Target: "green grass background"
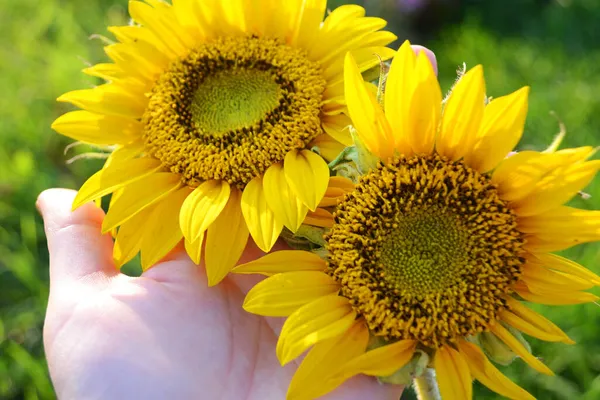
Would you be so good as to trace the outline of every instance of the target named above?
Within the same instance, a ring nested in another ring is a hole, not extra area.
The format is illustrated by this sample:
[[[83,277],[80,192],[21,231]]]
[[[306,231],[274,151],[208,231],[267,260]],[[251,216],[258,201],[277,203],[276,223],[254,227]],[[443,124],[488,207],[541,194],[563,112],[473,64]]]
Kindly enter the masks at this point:
[[[42,346],[42,328],[48,292],[48,258],[41,220],[33,206],[38,192],[50,187],[77,188],[101,163],[97,160],[81,161],[69,166],[64,161],[76,153],[62,154],[69,141],[50,131],[50,122],[69,108],[54,101],[64,91],[91,86],[100,82],[79,73],[86,65],[105,60],[100,39],[88,39],[93,33],[108,34],[104,26],[127,23],[125,0],[20,0],[1,2],[0,7],[0,192],[0,399],[51,399],[55,397],[48,376]],[[426,7],[413,12],[399,12],[398,4],[409,1],[355,1],[366,6],[370,14],[389,17],[391,29],[400,36],[428,46],[437,53],[442,87],[448,90],[454,78],[456,68],[464,62],[469,66],[484,64],[488,93],[495,96],[506,94],[524,85],[531,85],[530,109],[524,138],[519,148],[543,149],[558,131],[557,119],[549,114],[552,110],[566,126],[568,134],[563,146],[600,145],[600,27],[600,3],[596,0],[545,0],[470,1],[448,0],[421,1]],[[538,375],[518,360],[503,371],[540,399],[600,399],[600,309],[592,304],[561,307],[536,307],[559,324],[578,344],[573,346],[532,341],[533,350],[558,374],[553,377]],[[599,273],[600,245],[590,244],[571,249],[566,254]],[[573,203],[582,208],[600,209],[600,181],[599,177],[587,190],[593,197],[589,200],[576,199]],[[493,399],[498,397],[480,386],[476,386],[476,398]],[[331,8],[345,1],[330,1]],[[407,390],[403,398],[413,398],[413,394]]]

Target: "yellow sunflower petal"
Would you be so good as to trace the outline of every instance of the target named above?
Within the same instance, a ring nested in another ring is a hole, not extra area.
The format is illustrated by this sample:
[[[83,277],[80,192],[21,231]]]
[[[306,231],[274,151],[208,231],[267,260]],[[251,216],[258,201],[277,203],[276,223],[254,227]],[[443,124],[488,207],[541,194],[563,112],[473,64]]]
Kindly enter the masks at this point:
[[[323,77],[329,81],[334,82],[341,71],[339,62],[343,56],[349,53],[354,57],[361,72],[377,65],[383,59],[378,59],[377,55],[384,55],[383,60],[390,58],[389,53],[393,54],[393,50],[382,46],[394,41],[397,37],[389,32],[376,32],[376,30],[385,27],[385,22],[383,19],[370,17],[362,18],[354,25],[348,27],[345,31],[332,35],[329,43],[330,49],[329,53],[321,58],[321,62],[324,67]],[[350,40],[349,36],[353,36]]]
[[[231,271],[235,273],[248,274],[260,274],[268,276],[285,272],[298,271],[324,271],[326,267],[325,261],[315,254],[306,251],[294,250],[283,250],[268,254],[251,262],[239,265]]]
[[[527,284],[521,281],[516,283],[514,287],[515,292],[524,299],[532,302],[547,305],[563,305],[588,303],[598,301],[600,298],[592,293],[576,291],[572,292],[556,292],[555,288],[549,287],[540,287],[540,285]]]
[[[552,182],[560,181],[567,170],[575,164],[577,164],[589,157],[594,152],[592,147],[587,146],[578,148],[561,150],[553,153],[545,153],[530,151],[525,151],[512,155],[501,162],[492,175],[492,181],[498,185],[499,192],[503,199],[510,201],[520,200],[537,190],[541,180],[545,178],[545,185]],[[578,169],[578,165],[574,166]]]
[[[527,100],[529,92],[529,87],[524,87],[509,95],[493,99],[485,108],[482,124],[472,152],[465,155],[466,163],[480,172],[488,172],[498,165],[517,144],[522,135],[528,108]]]
[[[538,283],[550,285],[565,291],[573,291],[586,290],[591,288],[595,285],[587,280],[565,273],[552,271],[544,267],[528,261],[524,266],[523,265],[521,279],[527,283]]]
[[[144,44],[134,43],[119,43],[106,46],[104,49],[106,53],[120,68],[128,73],[128,75],[136,78],[143,82],[153,82],[167,66],[169,61],[166,57],[159,58],[155,55],[148,57],[149,49],[144,47]]]
[[[509,311],[503,310],[499,315],[501,320],[506,323],[522,332],[526,334],[537,338],[543,340],[551,342],[560,342],[564,340],[564,336],[551,333],[542,330]]]
[[[365,9],[357,5],[342,5],[342,6],[335,8],[325,19],[322,25],[317,39],[310,48],[309,54],[312,59],[320,59],[326,55],[331,49],[330,41],[327,40],[341,31],[349,24],[351,24],[365,15]]]
[[[555,241],[561,243],[569,241],[574,245],[582,243],[600,240],[600,211],[593,210],[583,210],[566,206],[562,206],[546,212],[529,217],[519,218],[519,230],[533,237],[549,242]]]
[[[152,30],[158,40],[173,51],[176,55],[183,55],[190,47],[185,45],[186,40],[181,35],[181,31],[175,29],[165,21],[169,19],[164,17],[168,14],[162,9],[160,13],[151,6],[141,1],[129,1],[129,13],[133,20],[141,24],[146,28]]]
[[[111,63],[100,63],[84,69],[83,68],[82,72],[88,75],[96,77],[109,81],[117,79],[125,78],[127,75],[123,69],[116,65]]]
[[[518,340],[505,328],[500,323],[496,323],[490,326],[490,330],[516,354],[522,358],[529,366],[541,373],[548,375],[555,375],[552,371],[537,358],[532,355],[519,340]]]
[[[111,194],[111,197],[109,203],[108,209],[110,209],[112,206],[124,192],[124,188],[120,188]],[[101,197],[93,201],[100,209],[102,206]],[[114,237],[112,238],[116,237],[117,232],[117,228],[115,228],[109,233]],[[154,206],[151,206],[146,209],[146,213],[150,212],[153,207]],[[146,221],[147,218],[143,220]]]
[[[408,124],[407,126],[406,137],[413,151],[419,154],[430,154],[433,150],[436,136],[441,115],[442,93],[434,70],[431,62],[424,51],[418,54],[414,72],[414,89],[410,101],[408,114],[406,115]]]
[[[194,0],[172,0],[173,7],[173,11],[182,27],[188,31],[189,36],[198,38],[203,36],[204,32],[200,23],[196,16],[195,7],[195,3],[198,3]]]
[[[442,155],[454,160],[461,158],[471,151],[478,131],[479,131],[484,112],[485,86],[482,66],[478,65],[463,75],[452,91],[445,105],[440,132],[436,144],[437,151]]]
[[[203,183],[199,186],[187,197],[182,206],[179,218],[181,229],[186,239],[192,242],[196,240],[217,218],[225,207],[229,198],[231,190],[229,184],[225,181],[211,180]]]
[[[337,28],[340,29],[339,25],[345,22],[350,23],[359,18],[364,17],[366,12],[364,8],[360,6],[352,4],[347,4],[336,8],[329,13],[323,24],[322,29],[325,33],[333,30]]]
[[[528,216],[540,214],[559,206],[565,203],[577,194],[577,193],[588,185],[600,169],[600,160],[590,161],[576,164],[570,167],[559,169],[538,183],[535,188],[528,196],[513,203],[512,208],[516,211],[519,216]]]
[[[392,138],[393,138],[391,128],[382,109],[373,96],[366,88],[361,74],[352,56],[348,54],[345,59],[344,78],[345,76],[345,93],[348,106],[348,110],[354,126],[361,141],[367,148],[370,152],[382,158],[389,158],[393,153],[393,149],[388,143],[393,143]]]
[[[381,46],[371,46],[373,47],[360,48],[349,51],[347,54],[351,55],[355,62],[359,71],[361,74],[366,71],[377,66],[380,66],[381,62],[392,58],[396,53],[393,49]],[[327,79],[329,88],[335,88],[336,93],[340,91],[336,86],[340,84],[344,85],[344,75],[342,74],[344,67],[336,61],[335,63],[325,70],[323,74],[325,79]],[[375,86],[369,83],[366,88],[368,88]],[[341,103],[346,104],[345,100]]]
[[[278,221],[284,225],[293,232],[296,232],[302,223],[308,211],[308,207],[300,200],[292,190],[287,181],[283,166],[280,163],[270,166],[264,174],[263,183],[264,192],[267,204],[274,214]]]
[[[527,307],[519,301],[511,297],[507,297],[506,300],[512,312],[530,324],[543,331],[563,337],[563,343],[574,344],[574,342],[556,325],[541,315]]]
[[[231,270],[239,260],[247,243],[249,235],[249,231],[242,214],[241,205],[241,191],[236,188],[232,188],[228,202],[223,210],[214,222],[208,228],[205,249],[205,264],[209,286],[213,286],[219,283]]]
[[[203,231],[196,240],[192,241],[185,239],[184,243],[186,251],[191,260],[196,264],[200,264],[201,262],[202,251],[204,240],[205,233]]]
[[[77,90],[69,92],[60,96],[57,101],[70,103],[85,110],[101,114],[133,118],[140,118],[143,114],[147,104],[147,99],[143,96],[137,96],[125,88],[114,83],[109,83],[91,89]]]
[[[168,173],[155,173],[136,181],[125,187],[123,193],[112,205],[109,209],[102,223],[102,233],[107,232],[126,221],[139,212],[143,210],[147,207],[159,201],[181,187],[180,177],[176,174]]]
[[[525,151],[510,156],[502,162],[494,171],[492,175],[492,180],[498,187],[498,191],[503,200],[509,201],[513,201],[524,197],[535,189],[535,185],[539,180],[547,171],[547,163],[550,157],[546,154],[533,151]]]
[[[354,185],[350,179],[339,176],[330,177],[329,184],[325,195],[319,204],[319,207],[326,207],[335,206],[342,200],[346,193],[350,192],[354,189]]]
[[[232,28],[236,31],[233,33],[244,32],[247,30],[247,25],[246,16],[247,18],[245,3],[248,3],[243,0],[230,0],[226,2],[221,2],[221,6],[224,13],[222,15],[230,25],[230,29]]]
[[[255,1],[251,0],[245,2],[246,24],[246,29],[247,33],[259,36],[266,36],[269,27],[273,10],[273,2],[272,0],[262,4],[262,7],[257,7]],[[192,2],[196,4],[201,4],[194,1]]]
[[[103,168],[109,167],[115,163],[117,163],[133,159],[137,157],[145,151],[144,144],[142,140],[137,140],[126,145],[118,146],[115,148],[107,159]]]
[[[313,44],[319,31],[319,27],[325,15],[327,0],[307,0],[300,2],[301,6],[298,11],[299,17],[294,28],[290,44],[301,48],[310,48]]]
[[[600,286],[600,277],[584,267],[571,260],[554,254],[542,253],[538,254],[531,254],[529,257],[533,260],[543,265],[547,268],[567,273],[581,278],[585,280],[588,280],[598,286]]]
[[[270,37],[275,37],[283,39],[287,41],[288,36],[291,36],[290,28],[292,16],[290,14],[290,6],[294,6],[288,2],[283,3],[271,0],[264,10],[260,10],[260,14],[264,14],[260,18],[263,22],[263,27],[259,27],[255,23],[255,28],[262,30],[264,35]],[[260,5],[266,5],[264,2]]]
[[[302,306],[327,295],[336,293],[340,289],[340,285],[329,276],[321,271],[294,271],[274,275],[262,281],[252,288],[246,296],[243,307],[248,312],[265,316],[288,316]]]
[[[452,400],[472,399],[472,379],[469,370],[469,366],[464,356],[459,352],[448,346],[444,346],[436,350],[434,361],[434,366],[441,395],[443,399]]]
[[[329,177],[329,169],[326,162],[318,155],[308,150],[292,151],[286,154],[284,162],[284,170],[286,179],[288,184],[294,193],[310,210],[314,211],[324,195],[328,185]]]
[[[137,214],[129,220],[124,223],[120,226],[116,235],[113,250],[113,260],[117,268],[121,268],[125,264],[134,258],[140,250],[143,237],[148,231],[145,228],[145,224],[148,220],[148,217],[154,208],[151,206],[146,210]]]
[[[283,228],[283,223],[276,218],[274,212],[268,207],[264,191],[262,177],[257,177],[248,183],[244,190],[242,195],[241,206],[243,216],[252,237],[259,248],[265,252],[267,252],[271,250]]]
[[[334,218],[332,213],[323,208],[319,208],[313,212],[309,212],[304,220],[304,224],[320,227],[329,228],[333,226],[334,222]]]
[[[119,162],[116,161],[105,168],[97,172],[86,181],[79,190],[73,202],[72,206],[73,210],[88,202],[104,196],[141,179],[155,173],[161,166],[160,161],[150,158],[137,158],[139,159],[126,160]]]
[[[346,379],[352,376],[360,373],[372,376],[390,376],[401,368],[410,361],[414,354],[418,342],[414,340],[400,340],[400,341],[367,351],[352,359],[348,362],[340,367],[339,372]]]
[[[344,334],[353,324],[356,317],[356,313],[351,306],[348,299],[332,294],[318,299],[299,308],[287,318],[283,326],[276,348],[277,356],[283,366],[301,354],[310,347],[319,342],[328,339]]]
[[[368,344],[369,334],[363,320],[357,320],[344,334],[318,343],[310,350],[298,368],[291,381],[287,395],[287,400],[311,400],[322,396],[338,387],[345,380],[336,373],[341,365],[364,352]]]
[[[487,358],[481,350],[475,345],[464,340],[460,340],[458,344],[459,351],[467,363],[472,376],[490,389],[506,397],[517,400],[536,400],[533,396],[510,380],[489,362]]]
[[[384,19],[375,17],[364,17],[346,25],[346,29],[337,29],[334,34],[330,34],[328,40],[329,51],[319,57],[320,62],[325,66],[334,60],[339,58],[356,47],[363,47],[365,42],[370,42],[367,38],[370,34],[378,31],[388,24]]]
[[[554,293],[554,302],[563,302],[558,304],[576,304],[596,301],[599,298],[595,295],[575,289],[571,289],[567,286],[560,284],[555,284],[550,282],[528,278],[523,276],[519,282],[522,286],[523,283],[531,293],[542,296],[546,296]]]
[[[563,238],[562,240],[559,238],[542,238],[538,236],[534,235],[528,235],[525,242],[524,249],[532,253],[546,253],[559,251],[567,249],[576,245],[580,244],[580,243],[568,237]]]
[[[591,233],[596,231],[600,226],[600,211],[580,209],[566,206],[562,206],[538,215],[518,218],[519,231],[530,234],[536,234],[549,235],[560,233],[571,234],[581,230],[585,230]]]
[[[133,119],[115,116],[111,116],[79,110],[66,113],[55,120],[51,128],[64,135],[76,140],[99,145],[126,144],[141,136],[143,127],[140,122]]]
[[[144,42],[147,43],[151,42],[153,39],[153,35],[149,30],[142,27],[138,25],[129,25],[125,26],[109,26],[107,30],[112,33],[119,42],[124,43]]]
[[[401,154],[409,155],[413,153],[408,141],[409,131],[409,121],[413,122],[409,113],[411,108],[412,98],[416,80],[415,75],[416,57],[409,41],[405,41],[399,49],[397,55],[393,58],[387,78],[386,85],[386,90],[384,100],[385,114],[390,123],[391,128],[393,132],[394,146]]]
[[[179,211],[185,199],[190,193],[190,189],[184,187],[172,193],[159,202],[148,217],[148,220],[144,226],[144,236],[141,245],[141,266],[144,271],[150,268],[161,259],[177,245],[183,237],[179,223]]]
[[[349,117],[343,114],[329,116],[325,115],[321,118],[323,128],[327,134],[337,141],[346,146],[352,146],[352,139],[350,134],[349,127],[352,123]],[[315,140],[319,139],[317,137]],[[343,88],[342,91],[343,94]]]
[[[137,53],[145,58],[148,62],[158,66],[167,67],[169,60],[176,56],[169,47],[157,39],[155,34],[149,29],[139,26],[133,26],[117,26],[109,27],[108,30],[122,43],[131,45],[129,51]],[[119,65],[129,71],[129,75],[140,76],[139,72],[133,72],[134,67],[125,63]]]
[[[333,138],[333,137],[327,134],[321,134],[314,139],[309,146],[318,148],[318,152],[326,161],[330,162],[336,158],[344,149],[346,146]]]

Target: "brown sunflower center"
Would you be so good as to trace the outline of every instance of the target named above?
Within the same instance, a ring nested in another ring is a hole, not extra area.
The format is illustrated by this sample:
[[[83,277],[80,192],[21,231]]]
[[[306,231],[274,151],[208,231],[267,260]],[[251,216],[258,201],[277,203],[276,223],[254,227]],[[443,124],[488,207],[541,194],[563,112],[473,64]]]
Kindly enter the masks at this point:
[[[372,333],[390,339],[415,339],[427,346],[437,347],[483,331],[506,305],[503,299],[519,276],[524,259],[520,256],[524,238],[516,227],[516,215],[500,198],[489,177],[472,170],[461,161],[451,162],[437,155],[397,158],[386,166],[380,166],[363,177],[357,187],[340,205],[335,215],[335,223],[326,239],[330,256],[328,271],[342,286],[341,294],[349,299],[356,311],[364,317]]]
[[[195,48],[186,56],[173,62],[157,81],[150,95],[150,101],[142,119],[145,127],[144,136],[147,151],[174,172],[179,173],[187,184],[193,187],[204,181],[212,179],[224,180],[241,188],[273,164],[282,161],[289,151],[306,147],[310,141],[322,132],[320,117],[321,101],[326,82],[319,65],[309,60],[303,50],[287,46],[276,40],[252,37],[218,39]]]

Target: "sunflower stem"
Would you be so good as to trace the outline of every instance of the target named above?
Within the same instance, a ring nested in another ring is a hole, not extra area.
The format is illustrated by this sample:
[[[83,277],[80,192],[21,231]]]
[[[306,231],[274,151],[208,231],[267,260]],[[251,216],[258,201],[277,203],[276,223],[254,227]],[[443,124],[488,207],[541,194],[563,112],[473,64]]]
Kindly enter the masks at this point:
[[[441,400],[441,397],[436,379],[434,369],[427,368],[420,377],[414,378],[413,385],[415,391],[419,400]]]

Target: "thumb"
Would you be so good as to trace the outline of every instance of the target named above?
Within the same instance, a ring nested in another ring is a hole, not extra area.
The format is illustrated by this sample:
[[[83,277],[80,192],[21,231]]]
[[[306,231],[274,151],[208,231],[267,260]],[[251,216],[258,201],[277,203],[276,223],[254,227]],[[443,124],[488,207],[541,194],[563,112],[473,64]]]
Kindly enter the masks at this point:
[[[64,189],[50,189],[41,193],[37,200],[36,205],[42,216],[47,238],[50,262],[50,284],[52,290],[58,286],[67,285],[80,281],[103,281],[110,277],[118,274],[113,264],[112,255],[113,242],[110,236],[101,234],[101,224],[104,217],[104,212],[90,202],[74,211],[71,210],[76,191]]]

